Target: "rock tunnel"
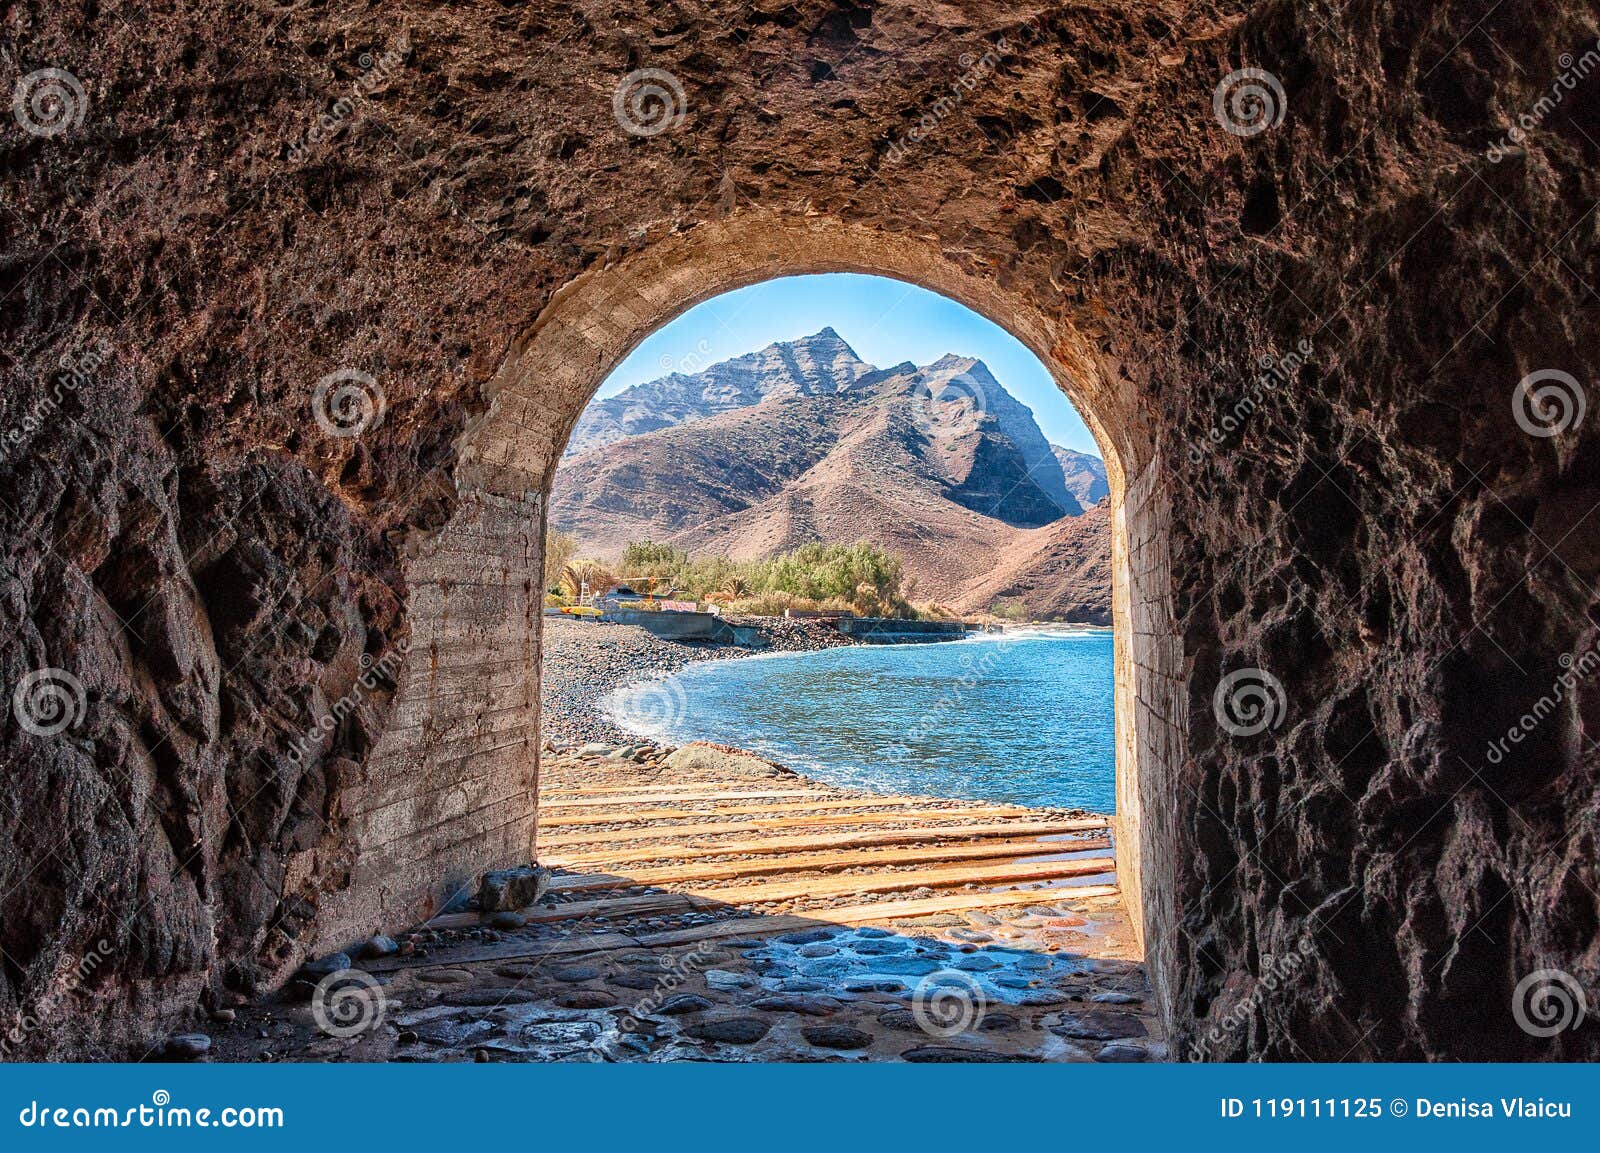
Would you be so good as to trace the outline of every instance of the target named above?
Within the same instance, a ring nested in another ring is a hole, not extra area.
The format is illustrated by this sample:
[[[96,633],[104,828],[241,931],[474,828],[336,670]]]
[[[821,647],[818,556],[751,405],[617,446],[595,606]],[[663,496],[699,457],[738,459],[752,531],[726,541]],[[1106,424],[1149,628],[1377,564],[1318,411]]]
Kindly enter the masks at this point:
[[[7,89],[53,82],[57,102],[18,100],[5,130],[4,399],[0,657],[5,693],[0,1008],[22,1056],[107,1056],[221,992],[269,991],[306,957],[427,915],[481,871],[535,859],[543,506],[566,434],[607,370],[663,321],[715,293],[788,272],[878,271],[945,293],[1002,324],[1038,354],[1096,431],[1113,479],[1120,864],[1176,1053],[1248,1003],[1251,1023],[1204,1050],[1211,1058],[1326,1059],[1600,1057],[1595,1027],[1535,1038],[1514,1023],[1514,989],[1540,969],[1600,982],[1600,595],[1600,443],[1584,413],[1600,359],[1599,78],[1567,84],[1600,36],[1588,4],[1094,1],[1080,4],[712,3],[568,4],[174,8],[135,27],[112,10],[25,6],[4,30]]]

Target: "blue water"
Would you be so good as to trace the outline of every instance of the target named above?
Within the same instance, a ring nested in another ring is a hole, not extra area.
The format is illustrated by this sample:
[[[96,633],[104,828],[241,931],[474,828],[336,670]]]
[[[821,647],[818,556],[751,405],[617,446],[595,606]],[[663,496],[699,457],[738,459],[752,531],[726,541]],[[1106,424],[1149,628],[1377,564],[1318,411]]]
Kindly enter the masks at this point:
[[[984,801],[1083,808],[1109,813],[1114,810],[1113,640],[1109,630],[1037,631],[937,644],[845,647],[804,654],[780,654],[693,664],[666,681],[642,682],[613,693],[607,709],[623,727],[673,744],[702,739],[750,749],[829,783],[887,792],[911,792]]]

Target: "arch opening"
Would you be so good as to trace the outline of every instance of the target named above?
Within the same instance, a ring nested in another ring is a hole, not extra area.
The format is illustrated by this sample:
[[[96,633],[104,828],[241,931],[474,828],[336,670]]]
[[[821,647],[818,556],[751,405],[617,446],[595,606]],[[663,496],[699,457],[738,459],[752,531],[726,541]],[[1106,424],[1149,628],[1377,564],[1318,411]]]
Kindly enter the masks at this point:
[[[544,542],[553,476],[574,425],[605,377],[648,335],[697,303],[775,276],[849,271],[891,277],[947,296],[1002,327],[1036,355],[1084,419],[1102,450],[1109,479],[1115,640],[1117,872],[1164,1011],[1160,937],[1174,910],[1162,849],[1172,836],[1172,815],[1151,808],[1182,748],[1183,679],[1172,612],[1166,515],[1150,439],[1134,408],[1131,382],[1051,304],[1010,288],[1002,271],[965,265],[928,240],[817,218],[743,214],[665,238],[578,277],[560,289],[505,360],[487,390],[490,406],[464,434],[457,467],[458,509],[442,530],[415,548],[406,573],[412,588],[412,664],[396,698],[400,717],[417,722],[387,735],[373,757],[378,770],[420,771],[430,783],[405,813],[385,812],[386,822],[437,823],[441,806],[457,832],[450,845],[411,842],[403,859],[394,852],[366,852],[361,869],[385,908],[426,910],[440,899],[440,862],[447,886],[463,884],[492,855],[508,864],[539,857],[537,802]],[[463,821],[474,828],[470,845],[458,835]],[[329,917],[331,939],[343,930],[337,917]]]

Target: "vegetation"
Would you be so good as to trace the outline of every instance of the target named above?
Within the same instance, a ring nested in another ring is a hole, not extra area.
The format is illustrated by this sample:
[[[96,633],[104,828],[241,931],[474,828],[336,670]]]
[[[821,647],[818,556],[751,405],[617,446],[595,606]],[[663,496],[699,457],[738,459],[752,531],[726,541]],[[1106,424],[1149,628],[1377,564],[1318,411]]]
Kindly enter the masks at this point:
[[[691,558],[683,550],[646,540],[628,543],[613,578],[598,562],[577,560],[567,564],[561,583],[567,595],[576,595],[569,574],[589,581],[591,592],[599,585],[596,576],[654,586],[656,592],[675,590],[680,597],[720,604],[729,612],[756,615],[782,615],[784,611],[848,611],[864,616],[914,617],[951,615],[941,606],[914,606],[908,601],[915,584],[905,578],[899,556],[865,542],[848,545],[813,543],[787,553],[753,561],[735,561],[715,556]]]
[[[570,562],[577,557],[579,549],[579,539],[573,534],[551,529],[546,532],[544,559],[544,583],[547,590],[553,591],[560,583],[562,575]]]
[[[994,602],[990,609],[990,615],[1005,621],[1015,623],[1031,621],[1032,616],[1025,601],[1019,597],[1001,599]]]

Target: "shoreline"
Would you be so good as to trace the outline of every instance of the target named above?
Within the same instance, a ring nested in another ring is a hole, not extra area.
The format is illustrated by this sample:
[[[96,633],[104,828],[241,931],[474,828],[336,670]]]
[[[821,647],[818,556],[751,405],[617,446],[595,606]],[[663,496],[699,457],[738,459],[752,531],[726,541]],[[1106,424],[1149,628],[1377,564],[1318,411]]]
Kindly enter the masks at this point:
[[[544,624],[544,666],[541,737],[547,752],[571,751],[585,744],[605,743],[615,746],[653,744],[653,740],[619,727],[603,712],[602,703],[612,692],[639,681],[668,677],[699,661],[745,659],[780,653],[803,653],[856,644],[828,627],[811,621],[762,618],[738,622],[758,626],[769,646],[754,650],[730,644],[660,640],[638,626],[546,617]]]

